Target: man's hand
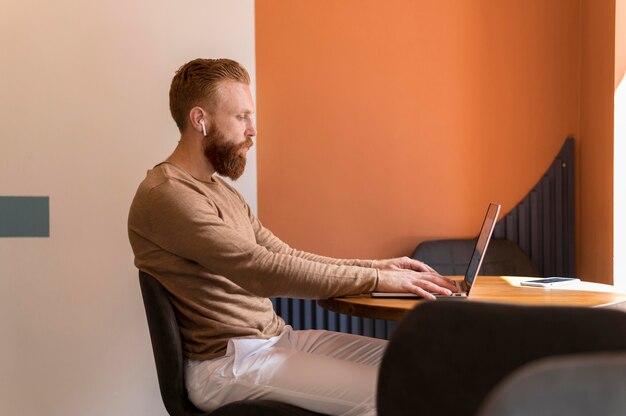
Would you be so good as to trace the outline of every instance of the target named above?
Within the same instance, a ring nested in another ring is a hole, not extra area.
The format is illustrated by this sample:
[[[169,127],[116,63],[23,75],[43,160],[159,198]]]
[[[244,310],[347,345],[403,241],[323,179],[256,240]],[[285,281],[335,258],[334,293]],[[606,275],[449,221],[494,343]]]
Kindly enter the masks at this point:
[[[405,256],[397,258],[382,260],[374,260],[373,267],[382,270],[400,270],[404,269],[413,270],[419,272],[429,272],[433,273],[438,274],[435,270],[426,264],[417,260],[410,258]]]
[[[403,292],[414,293],[422,297],[429,299],[435,299],[434,293],[445,295],[449,295],[458,290],[451,279],[442,276],[429,266],[424,263],[405,257],[392,259],[384,260],[376,260],[373,266],[379,269],[379,279],[378,284],[375,290],[382,292]]]

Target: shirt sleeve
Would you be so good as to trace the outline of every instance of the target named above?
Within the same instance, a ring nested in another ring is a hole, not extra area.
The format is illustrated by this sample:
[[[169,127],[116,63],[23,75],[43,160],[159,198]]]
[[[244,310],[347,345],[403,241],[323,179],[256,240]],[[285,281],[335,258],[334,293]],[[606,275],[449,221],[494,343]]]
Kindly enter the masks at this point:
[[[273,252],[285,254],[325,264],[344,265],[372,268],[375,260],[345,259],[340,259],[318,255],[300,250],[294,249],[274,235],[269,229],[265,228],[257,218],[252,214],[250,214],[251,220],[258,243]]]
[[[162,248],[178,256],[201,265],[212,273],[224,276],[246,290],[259,296],[282,296],[319,299],[337,296],[372,292],[377,284],[377,270],[348,264],[320,262],[307,257],[306,253],[297,253],[267,231],[260,231],[261,237],[254,241],[227,225],[219,216],[217,208],[213,206],[206,196],[175,180],[170,179],[150,190],[148,215],[150,239]]]

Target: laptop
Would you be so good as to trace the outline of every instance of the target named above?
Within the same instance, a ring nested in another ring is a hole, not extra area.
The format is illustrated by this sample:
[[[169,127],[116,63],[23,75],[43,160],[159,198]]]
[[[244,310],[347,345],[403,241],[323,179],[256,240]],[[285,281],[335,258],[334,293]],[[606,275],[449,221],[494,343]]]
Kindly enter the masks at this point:
[[[438,298],[457,298],[466,299],[469,295],[478,274],[487,250],[487,248],[494,230],[501,206],[492,202],[489,206],[471,257],[463,281],[455,281],[459,292],[448,295],[434,294]],[[418,298],[421,296],[411,293],[379,292],[372,292],[370,296],[380,298],[390,298],[407,297]]]

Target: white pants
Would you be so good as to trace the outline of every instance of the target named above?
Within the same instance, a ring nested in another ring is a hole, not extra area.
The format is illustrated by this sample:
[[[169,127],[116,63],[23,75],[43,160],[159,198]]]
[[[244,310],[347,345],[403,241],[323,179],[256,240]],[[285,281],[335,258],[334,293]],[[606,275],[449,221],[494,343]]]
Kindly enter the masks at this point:
[[[349,416],[376,414],[375,402],[378,368],[388,341],[356,335],[319,330],[307,330],[295,331],[288,325],[281,334],[268,340],[260,339],[233,339],[229,341],[226,355],[213,360],[203,361],[188,360],[186,367],[186,383],[190,400],[201,410],[210,411],[231,402],[248,399],[269,399],[291,404],[325,414]]]

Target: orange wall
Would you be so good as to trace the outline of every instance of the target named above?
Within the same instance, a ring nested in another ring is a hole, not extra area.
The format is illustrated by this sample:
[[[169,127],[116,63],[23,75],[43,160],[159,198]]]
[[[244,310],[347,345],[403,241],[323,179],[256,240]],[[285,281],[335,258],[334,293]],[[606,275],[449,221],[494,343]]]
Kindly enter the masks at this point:
[[[613,133],[615,58],[615,0],[583,0],[581,11],[581,111],[578,167],[579,199],[578,211],[579,215],[578,240],[578,273],[588,279],[605,283],[613,283]]]
[[[474,236],[488,202],[501,202],[505,214],[527,194],[550,164],[567,135],[580,136],[580,2],[576,0],[527,1],[467,0],[423,1],[404,0],[378,1],[348,0],[327,2],[280,0],[256,0],[259,216],[266,226],[294,247],[338,257],[382,257],[409,254],[417,243],[425,239]]]

